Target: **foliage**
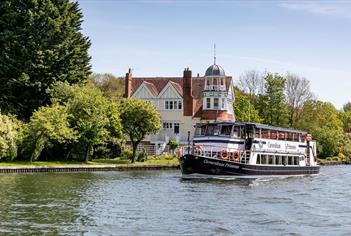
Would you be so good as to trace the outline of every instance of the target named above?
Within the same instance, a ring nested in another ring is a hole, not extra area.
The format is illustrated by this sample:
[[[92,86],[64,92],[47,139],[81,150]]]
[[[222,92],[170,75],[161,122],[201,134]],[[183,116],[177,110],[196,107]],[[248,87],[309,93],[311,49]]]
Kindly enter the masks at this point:
[[[286,127],[288,126],[288,108],[285,102],[285,96],[284,92],[285,86],[285,78],[277,74],[272,74],[268,73],[265,78],[265,93],[259,96],[259,100],[257,105],[259,112],[260,116],[263,118],[263,122],[270,125]]]
[[[342,123],[338,117],[338,112],[334,106],[330,103],[312,100],[305,103],[301,111],[301,118],[297,124],[297,128],[304,130],[307,130],[318,143],[317,147],[319,156],[323,158],[324,157],[337,155],[339,150],[340,144],[343,134]]]
[[[107,73],[103,74],[95,73],[90,76],[89,75],[88,83],[92,84],[98,88],[100,89],[104,96],[108,98],[113,101],[117,101],[123,97],[124,91],[124,78],[118,78],[111,74]]]
[[[264,92],[264,80],[260,72],[259,72],[255,70],[247,70],[240,76],[239,81],[239,87],[244,93],[248,94],[248,97],[251,104],[256,105],[257,97]]]
[[[348,112],[341,112],[339,113],[339,117],[342,122],[344,131],[347,132],[351,132],[351,111],[346,111]]]
[[[85,147],[85,160],[87,163],[91,151],[94,145],[99,145],[108,142],[112,142],[121,137],[121,126],[118,109],[116,104],[114,104],[102,96],[101,92],[95,88],[87,86],[77,89],[73,98],[67,102],[67,108],[70,115],[70,124],[79,134],[78,142]]]
[[[21,139],[21,128],[22,126],[20,122],[15,118],[11,116],[3,115],[0,112],[0,159],[13,160],[17,155],[18,148],[18,144]]]
[[[174,153],[174,152],[177,148],[179,146],[177,142],[175,141],[177,140],[170,140],[168,143],[169,147],[172,152],[173,155]]]
[[[136,150],[139,144],[146,136],[150,134],[154,134],[161,128],[161,124],[160,115],[157,111],[155,106],[150,102],[133,98],[127,99],[122,99],[119,103],[120,116],[122,125],[123,132],[127,135],[132,143],[133,154],[131,159],[134,163],[136,154]]]
[[[346,157],[349,159],[351,159],[351,133],[344,133],[341,143],[340,148],[340,153],[341,153]]]
[[[0,107],[2,111],[9,112],[16,114],[21,118],[28,119],[33,111],[39,107],[47,104],[50,100],[45,90],[50,87],[57,81],[68,81],[70,84],[84,82],[90,73],[89,57],[88,52],[90,45],[90,40],[81,33],[82,15],[81,11],[78,7],[78,3],[67,0],[56,1],[48,0],[29,0],[25,1],[21,0],[3,0],[0,4],[0,80]]]
[[[248,96],[244,93],[238,89],[235,89],[235,94],[234,111],[236,121],[243,122],[248,122],[246,121],[259,123],[261,122],[261,118],[259,116],[258,112],[255,108],[253,104],[250,104],[250,100]]]
[[[347,102],[343,107],[343,111],[346,112],[351,112],[351,102]]]
[[[30,163],[38,158],[45,147],[51,147],[56,143],[60,144],[69,142],[73,142],[79,137],[77,133],[69,126],[69,116],[66,107],[59,105],[53,105],[39,108],[39,110],[34,112],[26,129],[25,130],[25,138],[24,142],[25,146],[25,150],[30,154]]]
[[[296,122],[299,118],[299,113],[301,109],[301,108],[305,102],[312,99],[313,95],[311,91],[310,90],[310,84],[309,82],[306,78],[300,77],[294,74],[288,73],[286,77],[286,89],[285,87],[286,94],[286,98],[287,104],[289,108],[289,123],[290,127],[294,127]]]

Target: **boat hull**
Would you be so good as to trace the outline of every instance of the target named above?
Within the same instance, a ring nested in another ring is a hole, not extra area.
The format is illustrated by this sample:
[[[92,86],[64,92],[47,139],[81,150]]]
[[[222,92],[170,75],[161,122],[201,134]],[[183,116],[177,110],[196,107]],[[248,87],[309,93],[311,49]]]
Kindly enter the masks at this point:
[[[192,155],[188,154],[181,157],[180,160],[180,167],[183,175],[196,174],[212,175],[239,176],[247,176],[251,175],[255,176],[262,175],[266,176],[287,175],[303,175],[318,174],[321,166],[284,166],[254,165],[241,163],[218,159]]]

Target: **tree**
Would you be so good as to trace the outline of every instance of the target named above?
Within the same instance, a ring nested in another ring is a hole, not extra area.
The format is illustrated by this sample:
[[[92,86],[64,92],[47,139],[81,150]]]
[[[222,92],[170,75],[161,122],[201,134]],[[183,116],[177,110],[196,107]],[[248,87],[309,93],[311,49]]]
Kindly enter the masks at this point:
[[[320,101],[316,100],[310,100],[305,103],[302,108],[301,113],[301,118],[297,124],[297,128],[307,131],[312,134],[313,139],[317,140],[317,150],[319,155],[323,158],[330,156],[333,156],[338,154],[342,139],[343,135],[342,123],[338,117],[338,110],[330,103]]]
[[[135,161],[136,151],[139,144],[146,136],[150,134],[154,134],[161,128],[161,124],[160,115],[157,111],[155,106],[150,102],[133,98],[123,99],[119,102],[120,117],[121,119],[123,132],[128,136],[132,144],[133,151],[132,158],[132,164]]]
[[[351,132],[351,111],[347,111],[349,112],[340,112],[339,115],[339,119],[342,121],[344,132]]]
[[[40,107],[39,110],[35,111],[32,116],[28,125],[25,132],[25,149],[30,155],[30,162],[34,161],[39,157],[42,152],[44,148],[51,147],[56,143],[61,144],[69,142],[74,142],[78,138],[78,134],[70,127],[69,122],[69,115],[67,111],[66,107],[59,105],[54,105],[52,106]]]
[[[124,84],[124,78],[119,78],[114,76],[114,75],[107,73],[104,74],[94,73],[89,78],[88,82],[93,84],[102,91],[103,95],[113,101],[117,101],[123,97],[125,85]]]
[[[351,112],[351,102],[346,103],[343,107],[343,111],[346,112]]]
[[[177,142],[175,141],[177,140],[170,140],[168,143],[170,149],[173,155],[174,155],[174,153],[175,149],[179,146]]]
[[[258,71],[254,70],[247,70],[245,73],[240,76],[239,81],[239,87],[241,90],[249,95],[250,104],[256,105],[256,99],[258,95],[263,93],[264,89],[264,81],[262,76]]]
[[[81,11],[78,7],[78,3],[67,0],[56,1],[48,0],[29,0],[25,1],[21,0],[3,0],[0,4],[0,85],[0,108],[2,111],[9,112],[16,114],[23,119],[28,119],[34,110],[41,106],[48,104],[49,98],[46,89],[51,86],[57,81],[67,81],[71,84],[84,82],[90,73],[90,59],[88,52],[90,45],[90,40],[81,33],[82,15]]]
[[[71,126],[79,135],[78,142],[85,147],[85,161],[88,162],[90,153],[95,145],[100,145],[112,140],[111,139],[119,139],[121,135],[121,124],[117,105],[102,96],[102,93],[97,88],[87,86],[76,89],[73,99],[68,100],[67,105],[68,112],[71,116],[70,121]]]
[[[18,143],[21,139],[21,130],[22,126],[20,122],[16,119],[14,117],[0,114],[0,160],[3,159],[11,160],[15,158],[17,155],[18,147]]]
[[[234,95],[235,93],[234,112],[236,121],[243,122],[248,122],[246,121],[260,123],[261,121],[258,112],[253,105],[250,106],[250,100],[247,94],[238,89],[235,89]]]
[[[308,80],[306,78],[302,78],[294,74],[288,73],[286,77],[286,86],[285,90],[286,94],[286,100],[289,107],[289,123],[290,127],[294,127],[295,123],[298,118],[298,114],[301,108],[305,102],[313,98],[313,94],[310,90],[310,84]]]
[[[268,73],[265,79],[265,93],[259,96],[257,107],[259,111],[260,116],[263,118],[264,122],[271,125],[280,126],[286,127],[288,123],[288,110],[287,106],[285,102],[285,96],[284,92],[285,86],[285,78],[278,74],[274,74]]]

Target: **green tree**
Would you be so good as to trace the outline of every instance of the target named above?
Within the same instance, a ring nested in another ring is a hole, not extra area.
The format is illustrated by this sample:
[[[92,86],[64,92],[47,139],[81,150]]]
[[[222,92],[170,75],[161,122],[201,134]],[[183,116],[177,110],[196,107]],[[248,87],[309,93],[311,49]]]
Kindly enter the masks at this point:
[[[78,132],[79,135],[78,142],[85,147],[85,161],[88,162],[90,153],[95,145],[101,145],[111,140],[120,138],[121,134],[121,124],[117,107],[118,106],[107,99],[103,97],[101,92],[97,88],[86,86],[76,90],[73,98],[67,102],[68,113],[71,115],[70,120],[71,127]]]
[[[154,134],[161,128],[161,124],[160,115],[157,111],[155,106],[150,102],[133,98],[123,99],[119,102],[120,116],[121,119],[123,132],[128,136],[132,144],[133,151],[132,158],[132,164],[135,161],[136,151],[139,144],[146,136],[150,134]]]
[[[0,108],[2,111],[9,112],[16,114],[21,118],[28,119],[34,110],[41,106],[48,104],[49,98],[46,92],[47,88],[57,81],[67,81],[70,83],[79,83],[85,81],[90,73],[90,59],[88,52],[90,45],[90,40],[81,33],[82,15],[81,11],[78,7],[78,3],[67,0],[54,1],[52,0],[2,0],[0,4],[0,85]]]
[[[74,142],[78,138],[78,134],[70,127],[69,122],[69,115],[67,111],[66,107],[59,105],[54,105],[52,106],[40,107],[39,110],[34,112],[32,116],[28,125],[25,130],[25,136],[24,140],[25,150],[30,156],[30,162],[34,161],[39,157],[42,152],[44,148],[51,147],[56,144],[61,144],[69,142]]]
[[[339,118],[342,122],[344,131],[347,132],[351,132],[351,111],[346,111],[348,112],[340,112],[339,114]]]
[[[177,148],[179,146],[177,142],[175,141],[177,140],[170,140],[168,143],[170,149],[173,155],[174,155],[174,152]]]
[[[346,103],[343,107],[343,111],[347,112],[351,112],[351,102]]]
[[[284,92],[285,86],[285,78],[277,74],[272,74],[268,73],[265,78],[265,93],[259,97],[257,104],[260,116],[262,117],[265,123],[276,126],[280,126],[287,127],[288,125],[288,110],[287,105],[285,101],[285,96]]]
[[[18,143],[21,139],[21,129],[22,125],[21,125],[20,121],[16,120],[14,117],[0,114],[0,160],[3,159],[11,160],[15,158],[17,155],[18,147]]]
[[[245,93],[238,89],[235,89],[234,95],[235,93],[234,112],[236,120],[236,121],[245,122],[250,121],[248,122],[253,122],[260,123],[261,121],[258,112],[255,108],[250,102],[249,96],[245,94]]]
[[[113,101],[117,101],[122,98],[123,98],[125,86],[124,83],[125,83],[124,78],[119,78],[114,76],[114,75],[107,73],[101,74],[99,73],[95,73],[90,76],[89,77],[88,82],[93,84],[101,90],[104,96],[108,98]]]
[[[343,135],[342,123],[338,116],[338,111],[331,103],[314,100],[306,102],[302,108],[301,113],[301,117],[297,124],[297,128],[307,131],[312,134],[313,139],[317,140],[318,144],[317,145],[318,154],[323,158],[330,156],[334,156],[338,154],[342,139]]]

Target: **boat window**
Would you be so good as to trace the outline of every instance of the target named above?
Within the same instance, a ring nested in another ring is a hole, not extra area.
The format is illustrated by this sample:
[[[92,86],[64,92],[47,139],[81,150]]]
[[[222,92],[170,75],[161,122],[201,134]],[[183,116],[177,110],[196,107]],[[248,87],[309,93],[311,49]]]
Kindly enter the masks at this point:
[[[276,165],[282,165],[282,156],[276,156],[276,163],[275,161]]]
[[[292,156],[288,156],[288,165],[293,165],[293,157]]]
[[[282,163],[283,165],[287,165],[288,162],[287,157],[288,156],[282,156]]]
[[[274,163],[274,159],[273,161],[274,157],[273,159],[274,156],[270,155],[268,157],[268,164],[273,165]]]
[[[279,133],[278,138],[280,140],[285,140],[286,134],[285,132],[277,132]]]
[[[299,157],[298,156],[294,156],[294,165],[299,165]]]
[[[299,134],[295,133],[294,136],[293,141],[298,142],[299,140]]]
[[[305,142],[306,139],[306,135],[305,134],[301,134],[300,137],[300,142]]]
[[[277,139],[277,131],[271,130],[270,135],[271,133],[270,138],[273,139]]]
[[[207,127],[206,134],[207,135],[218,135],[219,133],[219,126],[210,125]]]
[[[261,164],[261,154],[258,154],[257,157],[256,164]]]
[[[240,137],[240,126],[234,126],[233,132],[232,136],[235,137]]]
[[[287,133],[287,141],[293,141],[293,133]]]
[[[200,125],[202,126],[197,126],[195,130],[195,136],[204,136],[206,132],[206,125]]]
[[[255,128],[255,138],[261,138],[260,132],[261,134],[261,129],[259,128]]]
[[[265,129],[261,129],[261,138],[268,139],[270,135],[270,134],[269,130]]]
[[[220,135],[223,136],[230,136],[232,129],[232,125],[222,125],[220,131]]]
[[[261,155],[261,164],[267,164],[267,155]]]

